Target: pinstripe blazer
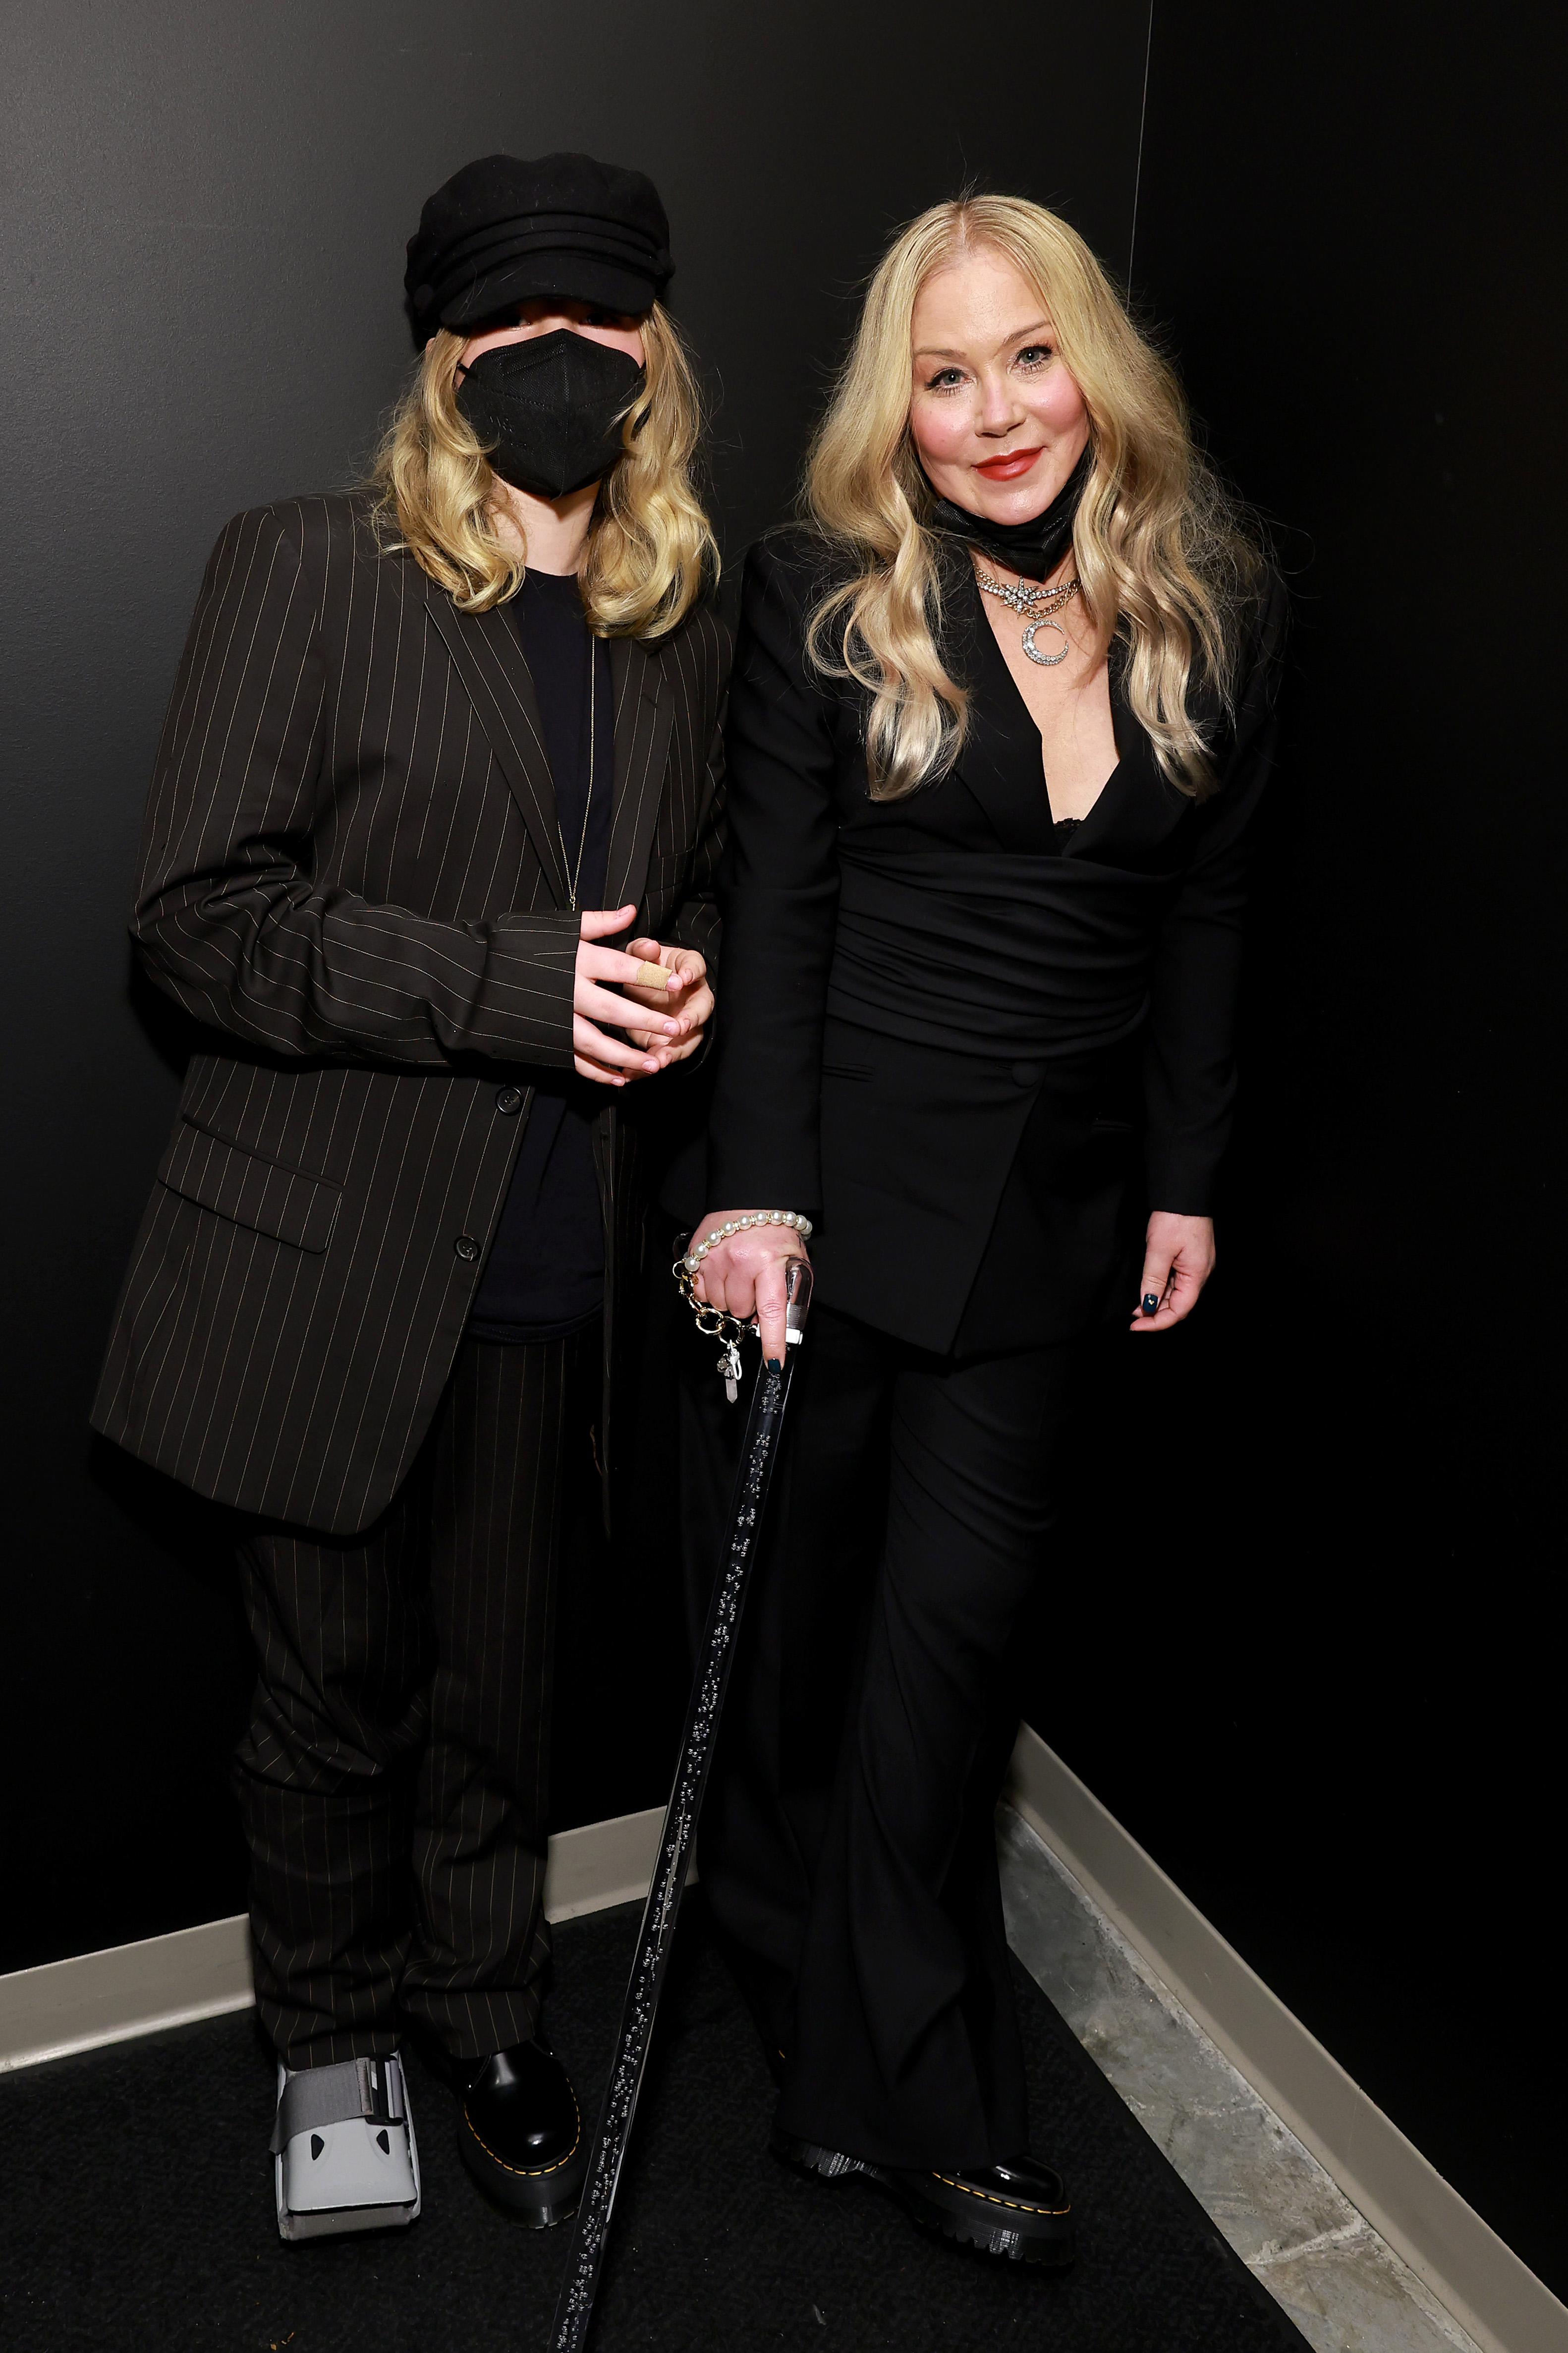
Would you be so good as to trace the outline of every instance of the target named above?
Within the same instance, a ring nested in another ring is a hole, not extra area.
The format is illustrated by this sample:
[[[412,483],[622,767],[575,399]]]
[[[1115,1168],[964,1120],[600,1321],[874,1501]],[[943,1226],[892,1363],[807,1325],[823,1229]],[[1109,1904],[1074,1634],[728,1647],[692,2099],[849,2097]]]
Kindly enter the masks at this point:
[[[381,554],[360,501],[328,495],[284,501],[237,517],[212,553],[166,719],[145,814],[132,935],[146,972],[210,1033],[195,1054],[115,1316],[91,1420],[104,1435],[207,1497],[324,1532],[360,1531],[384,1510],[408,1468],[448,1377],[530,1114],[529,1069],[570,1065],[576,935],[531,681],[506,612],[465,616],[408,556]],[[731,640],[717,615],[702,607],[662,642],[612,641],[615,779],[606,902],[638,904],[638,930],[716,954],[713,882],[722,798],[721,726]],[[616,1279],[638,1211],[636,1087],[601,1111],[595,1146],[606,1216],[606,1371]]]

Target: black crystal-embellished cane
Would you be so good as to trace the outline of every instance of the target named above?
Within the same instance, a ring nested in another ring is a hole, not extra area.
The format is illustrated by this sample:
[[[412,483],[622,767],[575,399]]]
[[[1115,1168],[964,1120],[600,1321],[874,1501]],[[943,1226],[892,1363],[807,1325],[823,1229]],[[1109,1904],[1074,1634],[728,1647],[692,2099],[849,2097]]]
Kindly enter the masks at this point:
[[[813,1283],[809,1262],[795,1258],[787,1262],[786,1348],[781,1362],[762,1364],[755,1379],[718,1584],[709,1616],[660,1844],[637,1944],[619,2033],[578,2211],[568,2263],[552,2324],[549,2353],[583,2353],[590,2327],[617,2190],[671,1946],[734,1651],[735,1641],[777,1453],[796,1348],[803,1338]]]

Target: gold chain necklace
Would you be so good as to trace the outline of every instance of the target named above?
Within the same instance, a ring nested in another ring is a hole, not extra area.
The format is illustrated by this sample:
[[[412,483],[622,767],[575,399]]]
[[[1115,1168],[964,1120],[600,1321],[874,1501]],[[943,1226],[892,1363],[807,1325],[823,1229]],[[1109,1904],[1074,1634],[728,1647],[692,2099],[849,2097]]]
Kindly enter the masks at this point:
[[[1022,580],[1014,585],[1004,585],[976,565],[976,577],[982,590],[995,596],[1026,620],[1022,647],[1026,656],[1039,666],[1056,667],[1066,659],[1070,648],[1067,631],[1056,617],[1081,589],[1079,576],[1052,588]],[[1064,639],[1060,652],[1047,655],[1039,651],[1035,642],[1036,631],[1043,626],[1052,628]]]
[[[578,912],[577,894],[585,849],[586,835],[591,813],[595,756],[595,744],[596,707],[595,679],[596,640],[590,633],[590,658],[588,667],[588,692],[590,726],[589,767],[582,833],[575,864],[569,878],[569,911],[574,914]],[[564,872],[566,863],[566,846],[557,812],[557,830]]]

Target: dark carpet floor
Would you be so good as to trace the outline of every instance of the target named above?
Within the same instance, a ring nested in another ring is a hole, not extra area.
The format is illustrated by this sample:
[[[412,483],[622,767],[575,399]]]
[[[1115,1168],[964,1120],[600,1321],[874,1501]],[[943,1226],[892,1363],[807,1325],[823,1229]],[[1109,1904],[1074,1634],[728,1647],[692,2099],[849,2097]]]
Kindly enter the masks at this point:
[[[765,2154],[773,2091],[742,2004],[707,1938],[695,1899],[683,1926],[622,2190],[595,2333],[594,2353],[752,2353],[752,2348],[959,2353],[1016,2346],[1074,2353],[1301,2353],[1303,2340],[1218,2234],[1041,1994],[1020,1971],[1037,2148],[1065,2170],[1079,2219],[1079,2258],[1068,2274],[1037,2274],[930,2242],[865,2182],[820,2185],[790,2175]],[[9,2353],[544,2353],[568,2232],[529,2233],[488,2207],[460,2165],[450,2094],[413,2057],[408,2073],[424,2179],[425,2214],[409,2231],[287,2247],[276,2236],[268,2139],[274,2098],[272,2063],[252,2017],[220,2020],[0,2078],[0,2342]],[[631,1907],[561,1926],[549,2027],[589,2106],[602,2088],[638,1915]]]

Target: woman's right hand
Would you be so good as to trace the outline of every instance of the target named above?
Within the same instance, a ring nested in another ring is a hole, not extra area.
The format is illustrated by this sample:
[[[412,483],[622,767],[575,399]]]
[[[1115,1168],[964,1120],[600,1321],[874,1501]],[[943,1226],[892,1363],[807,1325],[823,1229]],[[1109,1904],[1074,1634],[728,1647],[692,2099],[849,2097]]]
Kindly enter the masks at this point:
[[[658,1016],[611,992],[605,983],[637,983],[647,979],[647,966],[639,957],[596,944],[600,940],[627,928],[637,913],[635,904],[616,910],[585,911],[581,917],[574,989],[574,1066],[580,1076],[614,1087],[664,1069],[671,1056],[662,1044],[639,1049],[623,1038],[608,1035],[605,1024],[618,1029],[632,1021],[649,1037],[660,1036],[673,1048],[692,1026],[689,1018]],[[679,986],[679,976],[672,972],[669,978]]]
[[[803,1236],[794,1228],[766,1224],[733,1234],[711,1249],[692,1280],[695,1291],[706,1303],[744,1322],[756,1315],[764,1361],[782,1362],[785,1349],[786,1267],[789,1260],[810,1257]],[[691,1247],[725,1224],[759,1212],[736,1209],[709,1214],[693,1230]]]

